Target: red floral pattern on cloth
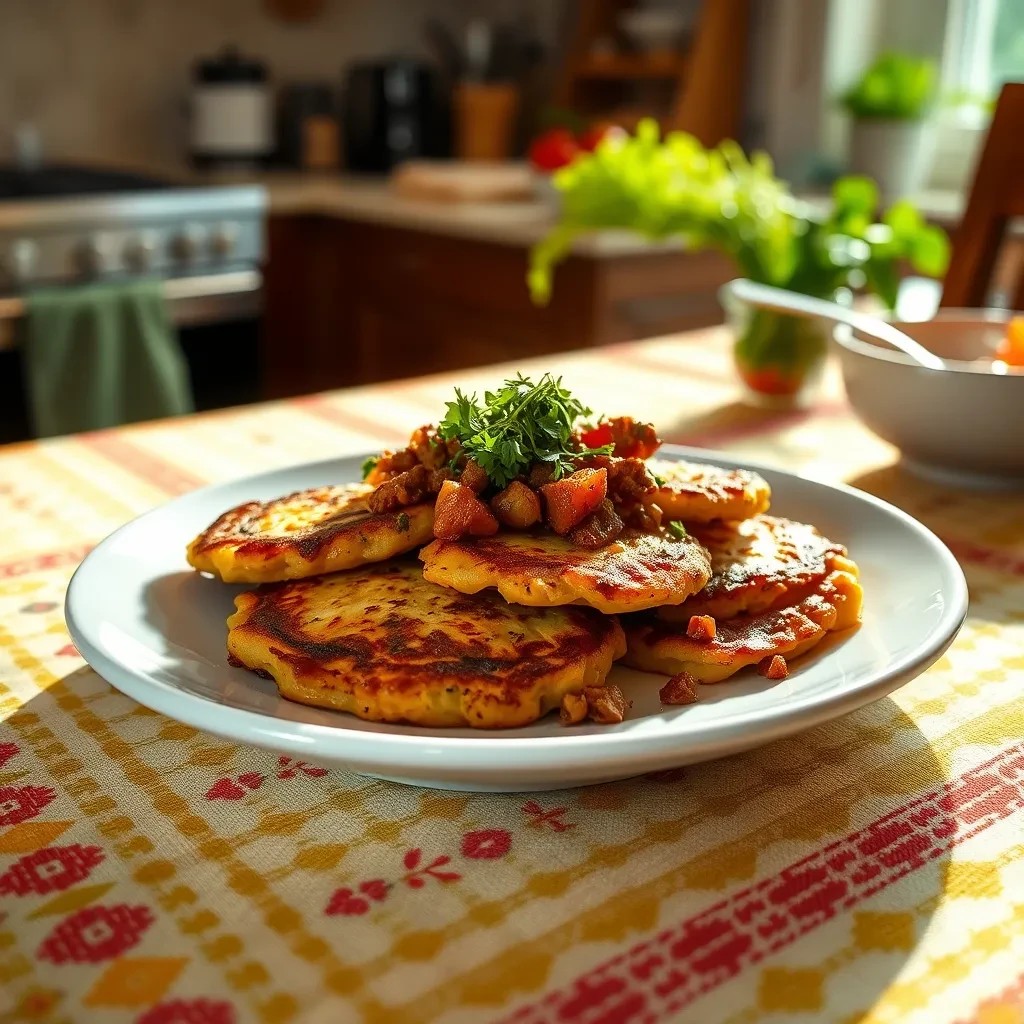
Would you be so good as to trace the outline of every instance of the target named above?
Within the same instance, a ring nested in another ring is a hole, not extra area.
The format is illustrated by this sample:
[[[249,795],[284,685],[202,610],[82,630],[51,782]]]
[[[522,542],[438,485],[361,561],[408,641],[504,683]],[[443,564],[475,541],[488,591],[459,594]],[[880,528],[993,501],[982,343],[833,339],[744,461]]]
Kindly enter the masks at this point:
[[[258,771],[251,771],[232,777],[224,777],[216,781],[207,791],[205,795],[208,800],[224,799],[229,800],[240,800],[245,796],[246,792],[260,788],[268,777]],[[279,768],[275,778],[286,780],[300,776],[319,777],[327,775],[329,770],[281,755],[278,762]]]
[[[235,1024],[237,1019],[234,1007],[227,1001],[202,998],[188,1000],[178,999],[163,1002],[149,1009],[136,1019],[135,1024]]]
[[[265,780],[265,776],[257,772],[250,772],[239,775],[235,778],[221,778],[206,792],[206,799],[210,800],[219,799],[238,800],[245,796],[246,792],[260,787]]]
[[[11,742],[0,743],[0,768],[7,764],[12,758],[18,754],[19,750],[18,744]]]
[[[510,850],[512,842],[512,835],[508,830],[499,828],[473,831],[467,833],[463,836],[460,847],[463,856],[472,859],[496,859],[504,857]]]
[[[278,779],[286,779],[294,777],[300,773],[310,777],[320,777],[328,774],[328,769],[309,764],[304,761],[297,761],[283,755],[279,757],[280,770],[277,774]]]
[[[35,817],[55,798],[56,794],[51,787],[29,785],[0,787],[0,826],[15,825]]]
[[[40,945],[37,956],[54,964],[77,963],[96,963],[120,955],[137,944],[145,931],[152,925],[155,916],[147,906],[119,904],[111,907],[97,906],[86,907],[62,921]]]
[[[356,889],[346,885],[334,891],[324,909],[325,915],[361,916],[370,910],[373,902],[384,902],[400,883],[413,890],[424,889],[431,880],[442,883],[456,882],[463,878],[462,873],[448,868],[452,859],[448,854],[440,854],[424,865],[422,848],[408,849],[403,857],[403,866],[407,871],[392,882],[382,879],[372,879],[359,883]],[[460,853],[469,860],[495,860],[505,857],[511,849],[512,834],[503,827],[470,831],[464,834],[460,843]]]
[[[340,888],[333,893],[324,911],[328,915],[358,916],[366,913],[370,908],[370,900],[383,901],[387,896],[391,886],[382,879],[374,879],[360,884],[358,888],[360,893],[364,894],[366,898],[353,892],[351,888],[346,887]]]
[[[73,844],[68,846],[44,848],[22,857],[0,876],[0,895],[25,895],[31,893],[42,895],[50,892],[63,890],[87,877],[95,866],[102,862],[105,856],[100,847]]]
[[[545,809],[537,801],[531,800],[522,806],[521,810],[530,818],[528,823],[531,827],[540,828],[548,828],[556,832],[564,832],[575,827],[575,822],[567,822],[563,820],[569,809],[565,806]]]

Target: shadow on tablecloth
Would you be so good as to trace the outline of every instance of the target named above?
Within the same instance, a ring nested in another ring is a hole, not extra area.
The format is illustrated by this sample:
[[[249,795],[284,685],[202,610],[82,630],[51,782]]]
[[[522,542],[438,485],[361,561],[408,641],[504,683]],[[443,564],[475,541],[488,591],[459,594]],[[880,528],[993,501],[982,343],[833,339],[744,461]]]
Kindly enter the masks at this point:
[[[803,734],[727,759],[585,789],[529,794],[478,795],[424,790],[349,775],[224,741],[146,710],[84,668],[54,682],[0,727],[0,749],[8,758],[1,824],[31,823],[49,853],[7,846],[53,862],[54,871],[7,893],[5,927],[32,970],[14,982],[14,997],[27,991],[36,969],[73,1019],[116,964],[131,972],[138,957],[169,964],[159,984],[134,985],[137,1010],[180,996],[228,1000],[244,1020],[274,990],[312,1012],[411,1021],[497,1019],[516,1006],[534,1007],[522,1020],[577,1019],[569,1011],[586,1003],[614,1014],[628,1002],[654,1020],[686,1021],[784,1019],[851,1020],[874,1004],[913,954],[944,891],[949,855],[965,827],[963,810],[978,793],[978,780],[946,778],[954,741],[929,742],[910,717],[889,698]],[[241,990],[227,980],[252,962],[275,966]]]

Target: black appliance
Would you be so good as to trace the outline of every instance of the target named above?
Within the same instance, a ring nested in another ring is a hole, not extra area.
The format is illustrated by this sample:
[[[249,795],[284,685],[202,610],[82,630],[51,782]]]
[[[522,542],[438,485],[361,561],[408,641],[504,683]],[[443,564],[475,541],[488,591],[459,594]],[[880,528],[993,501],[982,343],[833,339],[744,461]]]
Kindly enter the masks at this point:
[[[450,98],[433,69],[428,64],[412,59],[397,58],[354,64],[348,70],[343,98],[342,127],[345,143],[345,165],[351,172],[384,173],[406,160],[423,157],[440,158],[451,156]]]

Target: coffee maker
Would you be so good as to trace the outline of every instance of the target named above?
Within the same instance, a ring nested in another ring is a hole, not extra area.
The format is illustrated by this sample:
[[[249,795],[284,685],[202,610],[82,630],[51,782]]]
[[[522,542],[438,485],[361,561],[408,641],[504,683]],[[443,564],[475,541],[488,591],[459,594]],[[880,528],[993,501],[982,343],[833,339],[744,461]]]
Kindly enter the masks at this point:
[[[417,158],[443,158],[451,155],[450,98],[435,70],[424,62],[408,58],[393,58],[354,64],[348,69],[342,103],[342,130],[344,141],[346,167],[350,172],[385,173],[404,161]]]

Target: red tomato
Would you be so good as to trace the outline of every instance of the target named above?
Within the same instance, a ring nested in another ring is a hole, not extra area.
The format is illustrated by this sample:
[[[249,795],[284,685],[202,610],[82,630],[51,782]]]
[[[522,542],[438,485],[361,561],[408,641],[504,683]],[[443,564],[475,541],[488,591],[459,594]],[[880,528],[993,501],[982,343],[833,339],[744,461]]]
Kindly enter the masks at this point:
[[[624,131],[620,126],[609,123],[598,123],[591,126],[579,136],[578,143],[581,150],[589,152],[593,152],[601,141],[610,136],[626,135]]]
[[[531,164],[540,171],[552,172],[569,164],[581,152],[574,137],[567,129],[556,128],[543,133],[531,143],[528,154]]]
[[[740,364],[739,369],[741,377],[752,390],[767,395],[778,396],[795,394],[800,388],[801,382],[799,376],[792,376],[786,375],[777,368],[769,367],[758,370],[748,368]]]
[[[606,424],[602,424],[592,429],[583,431],[581,435],[581,441],[584,446],[591,448],[599,448],[613,443],[613,435],[610,425]]]

